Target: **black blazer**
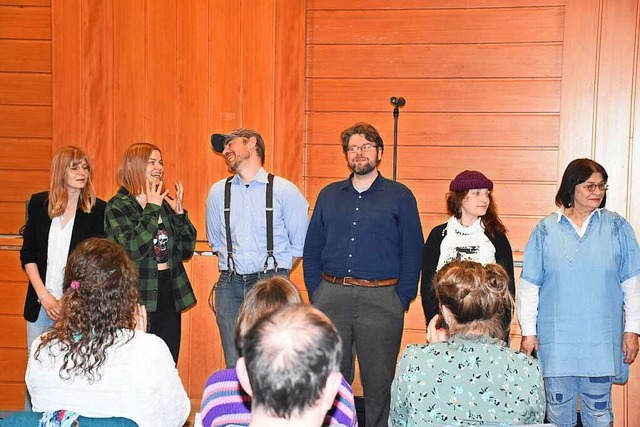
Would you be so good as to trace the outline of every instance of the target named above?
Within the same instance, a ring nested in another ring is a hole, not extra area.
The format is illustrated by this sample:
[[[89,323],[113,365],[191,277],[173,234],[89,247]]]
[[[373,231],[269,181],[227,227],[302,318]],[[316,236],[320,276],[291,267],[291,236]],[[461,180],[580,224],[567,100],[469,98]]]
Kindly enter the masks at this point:
[[[28,217],[23,234],[23,244],[20,254],[22,269],[28,263],[36,263],[40,276],[44,282],[46,278],[48,243],[49,232],[52,221],[48,214],[48,192],[42,192],[31,195],[28,207]],[[78,209],[76,214],[70,242],[69,253],[82,241],[91,237],[104,237],[104,215],[106,202],[98,198],[90,214],[85,213]],[[29,283],[24,309],[24,319],[34,323],[38,318],[40,307],[38,303],[38,297],[33,286]]]

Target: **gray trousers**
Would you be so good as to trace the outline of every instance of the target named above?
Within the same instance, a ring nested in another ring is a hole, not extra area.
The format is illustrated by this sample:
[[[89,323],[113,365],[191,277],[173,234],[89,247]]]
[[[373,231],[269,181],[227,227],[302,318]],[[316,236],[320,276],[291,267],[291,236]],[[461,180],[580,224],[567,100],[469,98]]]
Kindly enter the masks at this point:
[[[312,296],[311,301],[313,305],[325,313],[333,322],[342,338],[343,353],[341,367],[342,374],[351,384],[354,376],[354,348],[359,360],[360,372],[364,395],[366,427],[380,427],[387,426],[390,408],[390,389],[394,376],[402,336],[404,321],[404,309],[396,293],[395,286],[373,288],[335,284],[323,280]]]

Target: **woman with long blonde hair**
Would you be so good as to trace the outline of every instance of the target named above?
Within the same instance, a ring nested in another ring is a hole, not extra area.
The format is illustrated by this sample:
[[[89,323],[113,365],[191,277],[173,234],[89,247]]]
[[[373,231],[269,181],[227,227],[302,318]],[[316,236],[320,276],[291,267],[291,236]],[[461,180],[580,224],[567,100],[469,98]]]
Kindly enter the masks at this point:
[[[20,255],[22,265],[29,279],[29,285],[24,310],[24,316],[27,321],[28,348],[36,337],[51,328],[61,311],[60,300],[62,296],[62,286],[63,272],[68,256],[77,245],[88,237],[104,236],[103,223],[106,203],[96,197],[92,181],[92,168],[88,156],[79,148],[67,145],[54,154],[51,166],[49,191],[32,194],[28,206],[28,217],[23,233],[23,244]]]

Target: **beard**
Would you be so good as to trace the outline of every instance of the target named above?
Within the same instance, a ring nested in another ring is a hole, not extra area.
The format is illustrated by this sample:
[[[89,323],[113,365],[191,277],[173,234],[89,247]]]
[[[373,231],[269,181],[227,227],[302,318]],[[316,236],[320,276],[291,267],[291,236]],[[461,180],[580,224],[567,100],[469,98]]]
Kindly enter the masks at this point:
[[[378,160],[374,160],[366,159],[367,161],[365,163],[353,161],[349,162],[349,166],[351,170],[354,174],[361,175],[365,175],[373,171],[377,166],[379,162]]]

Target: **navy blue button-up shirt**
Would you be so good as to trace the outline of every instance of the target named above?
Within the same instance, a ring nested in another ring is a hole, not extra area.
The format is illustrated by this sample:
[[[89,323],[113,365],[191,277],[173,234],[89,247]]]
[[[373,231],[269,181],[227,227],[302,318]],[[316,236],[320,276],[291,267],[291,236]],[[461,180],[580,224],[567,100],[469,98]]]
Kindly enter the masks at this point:
[[[306,236],[303,258],[305,284],[311,296],[322,281],[322,273],[340,277],[352,277],[369,280],[398,279],[396,291],[406,310],[411,300],[416,297],[421,261],[421,253],[424,241],[416,200],[410,190],[405,185],[383,178],[380,173],[369,189],[360,194],[352,185],[351,176],[346,180],[329,184],[319,194]]]

